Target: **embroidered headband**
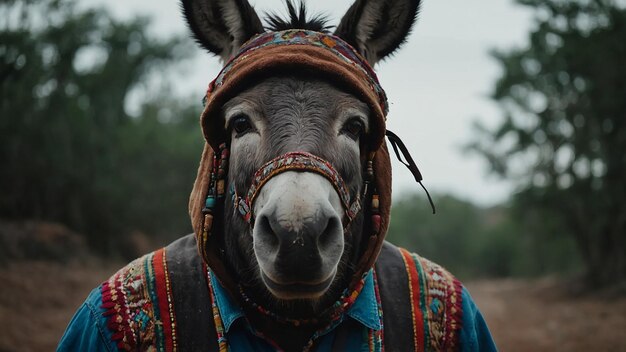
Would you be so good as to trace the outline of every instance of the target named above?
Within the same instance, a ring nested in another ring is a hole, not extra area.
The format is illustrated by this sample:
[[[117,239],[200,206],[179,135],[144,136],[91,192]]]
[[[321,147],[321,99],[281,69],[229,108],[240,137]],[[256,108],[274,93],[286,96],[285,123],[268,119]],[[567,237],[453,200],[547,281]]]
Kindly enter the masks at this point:
[[[279,32],[270,32],[257,35],[244,44],[237,54],[231,58],[208,88],[207,95],[223,85],[233,67],[241,61],[246,60],[251,53],[261,49],[273,46],[304,45],[308,45],[325,49],[332,53],[348,64],[353,65],[364,73],[369,82],[370,87],[378,96],[380,104],[386,116],[388,112],[387,98],[385,93],[380,84],[374,71],[364,58],[351,46],[340,38],[336,36],[308,30],[287,30]]]

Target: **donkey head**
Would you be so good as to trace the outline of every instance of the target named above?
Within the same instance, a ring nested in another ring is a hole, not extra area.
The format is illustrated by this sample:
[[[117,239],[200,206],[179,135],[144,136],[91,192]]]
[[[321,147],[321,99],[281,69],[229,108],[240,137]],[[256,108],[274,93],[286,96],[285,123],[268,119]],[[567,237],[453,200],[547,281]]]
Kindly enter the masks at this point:
[[[294,304],[322,307],[336,298],[353,274],[356,259],[362,252],[361,241],[364,219],[362,210],[352,217],[347,215],[348,208],[363,192],[363,175],[368,149],[367,143],[373,129],[370,106],[342,86],[311,70],[291,71],[276,75],[257,74],[252,81],[222,104],[220,124],[216,125],[229,145],[230,153],[227,189],[232,190],[234,197],[226,197],[223,244],[226,264],[230,271],[246,289],[254,292],[255,298],[278,309]],[[392,53],[405,41],[418,11],[420,0],[359,0],[350,7],[334,34],[353,46],[372,66]],[[257,14],[246,0],[182,0],[184,12],[195,38],[204,48],[228,61],[248,39],[265,31]],[[251,219],[247,222],[236,211],[237,195],[245,194],[253,185],[253,174],[277,156],[281,164],[294,155],[310,162],[317,161],[339,180],[321,172],[285,171],[266,180],[258,190],[250,207]],[[327,27],[318,18],[311,22],[306,22],[302,5],[299,15],[288,1],[291,18],[285,22],[272,16],[270,31],[290,28],[323,30]],[[348,194],[348,205],[342,191]]]

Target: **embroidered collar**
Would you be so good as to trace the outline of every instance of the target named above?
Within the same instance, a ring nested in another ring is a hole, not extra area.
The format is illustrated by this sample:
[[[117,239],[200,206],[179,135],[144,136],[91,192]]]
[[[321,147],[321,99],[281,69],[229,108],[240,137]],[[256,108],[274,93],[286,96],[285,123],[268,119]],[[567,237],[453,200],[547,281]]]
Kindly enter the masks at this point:
[[[364,287],[352,306],[345,312],[346,315],[368,328],[377,331],[382,328],[379,317],[379,310],[375,290],[373,272],[370,270],[365,279]],[[235,304],[229,296],[225,289],[219,282],[214,275],[210,275],[211,284],[221,319],[226,333],[227,333],[235,321],[244,317],[244,313],[241,307]]]

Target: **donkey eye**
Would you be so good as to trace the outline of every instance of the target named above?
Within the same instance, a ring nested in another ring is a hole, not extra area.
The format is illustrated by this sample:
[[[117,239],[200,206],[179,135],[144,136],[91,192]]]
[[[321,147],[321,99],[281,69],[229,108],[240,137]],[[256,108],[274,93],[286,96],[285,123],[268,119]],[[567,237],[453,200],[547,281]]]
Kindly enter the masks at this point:
[[[231,124],[231,128],[236,132],[237,136],[241,136],[249,132],[253,129],[252,125],[248,116],[243,114],[241,114],[235,117],[234,117]]]
[[[365,127],[362,121],[358,118],[352,118],[346,122],[343,127],[342,132],[352,139],[356,141],[360,138],[364,131]]]

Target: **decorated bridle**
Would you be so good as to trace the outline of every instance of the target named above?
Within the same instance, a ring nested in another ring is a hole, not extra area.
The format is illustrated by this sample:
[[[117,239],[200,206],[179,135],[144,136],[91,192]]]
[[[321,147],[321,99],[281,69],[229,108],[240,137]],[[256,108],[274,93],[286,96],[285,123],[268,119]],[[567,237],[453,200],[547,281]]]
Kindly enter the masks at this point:
[[[346,227],[354,219],[361,208],[361,201],[358,195],[351,201],[351,196],[345,182],[340,175],[330,163],[322,158],[310,153],[304,152],[290,152],[269,161],[259,168],[255,173],[250,187],[245,197],[238,196],[233,184],[232,192],[233,202],[236,206],[236,209],[246,222],[251,223],[253,219],[252,211],[254,202],[261,189],[271,178],[288,171],[311,172],[318,174],[324,177],[333,185],[339,196],[345,211],[346,220],[343,227]]]
[[[289,152],[273,159],[261,166],[253,175],[252,182],[245,196],[238,195],[235,186],[231,185],[230,191],[235,211],[250,225],[254,225],[253,205],[262,187],[272,178],[282,173],[291,171],[302,172],[311,172],[321,175],[331,183],[338,194],[344,209],[345,216],[343,222],[344,230],[353,221],[362,208],[361,202],[367,195],[374,177],[373,162],[373,152],[367,162],[363,190],[352,197],[344,180],[330,162],[316,155],[306,152]],[[204,230],[208,236],[212,227],[215,210],[218,203],[224,200],[229,151],[225,142],[220,147],[219,152],[214,154],[213,163],[213,171],[210,176],[209,191],[202,211],[205,217],[205,223]],[[378,211],[378,195],[374,192],[371,203],[373,232],[378,233],[380,226],[380,215]]]

